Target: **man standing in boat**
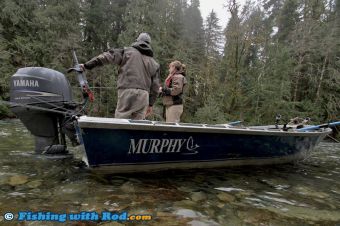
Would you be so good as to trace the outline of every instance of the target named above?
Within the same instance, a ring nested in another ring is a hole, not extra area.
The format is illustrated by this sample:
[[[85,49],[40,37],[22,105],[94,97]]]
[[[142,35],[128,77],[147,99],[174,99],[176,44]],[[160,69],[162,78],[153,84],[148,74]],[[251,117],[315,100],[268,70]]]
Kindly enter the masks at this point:
[[[90,70],[98,66],[101,66],[105,64],[114,64],[119,66],[117,85],[118,93],[118,100],[114,118],[120,118],[141,120],[145,118],[147,115],[152,113],[152,107],[155,102],[158,95],[160,84],[159,85],[160,69],[159,64],[153,59],[153,51],[151,47],[151,38],[149,34],[145,33],[141,33],[136,40],[130,47],[126,47],[119,49],[111,49],[93,58],[84,64],[81,64],[81,68]]]

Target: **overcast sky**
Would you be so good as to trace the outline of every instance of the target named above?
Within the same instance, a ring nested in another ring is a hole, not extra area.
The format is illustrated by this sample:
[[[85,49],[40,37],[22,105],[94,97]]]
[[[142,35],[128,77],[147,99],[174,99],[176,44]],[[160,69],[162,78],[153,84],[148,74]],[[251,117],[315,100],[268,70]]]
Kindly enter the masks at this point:
[[[220,27],[221,25],[223,30],[227,24],[230,14],[224,6],[225,5],[227,4],[228,0],[200,0],[200,9],[204,22],[211,11],[212,10],[214,10],[216,12],[218,19],[219,17],[219,21]],[[245,0],[237,0],[238,3],[242,6],[243,2],[245,2]]]

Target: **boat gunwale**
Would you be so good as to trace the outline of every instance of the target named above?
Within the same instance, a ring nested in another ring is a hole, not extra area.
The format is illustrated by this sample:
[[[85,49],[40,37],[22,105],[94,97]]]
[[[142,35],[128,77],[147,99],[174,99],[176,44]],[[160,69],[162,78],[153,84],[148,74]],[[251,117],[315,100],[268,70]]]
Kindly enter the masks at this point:
[[[274,130],[260,128],[258,129],[254,128],[254,126],[248,127],[238,127],[232,126],[216,127],[220,125],[195,124],[189,123],[190,124],[182,123],[169,123],[154,121],[143,120],[135,121],[126,119],[106,118],[93,117],[81,116],[78,121],[78,125],[81,129],[85,128],[94,129],[114,129],[135,130],[148,131],[171,132],[184,132],[207,133],[233,134],[248,135],[262,135],[269,136],[267,135],[284,136],[304,136],[309,137],[320,136],[329,134],[332,130],[329,128],[322,128],[322,131],[317,130],[313,131],[298,131],[294,130],[288,131],[279,130]],[[219,124],[222,125],[228,125],[226,124]]]

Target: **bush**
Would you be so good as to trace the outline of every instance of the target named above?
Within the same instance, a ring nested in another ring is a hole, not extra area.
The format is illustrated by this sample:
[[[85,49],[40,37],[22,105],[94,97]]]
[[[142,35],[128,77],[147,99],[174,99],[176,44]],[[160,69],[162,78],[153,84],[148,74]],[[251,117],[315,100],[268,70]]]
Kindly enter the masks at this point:
[[[12,116],[11,112],[10,111],[7,106],[6,106],[2,104],[0,104],[0,119],[1,119]]]
[[[197,123],[204,123],[211,124],[226,123],[227,121],[227,119],[221,109],[216,103],[212,102],[208,102],[202,107],[197,110],[194,117],[194,121]]]

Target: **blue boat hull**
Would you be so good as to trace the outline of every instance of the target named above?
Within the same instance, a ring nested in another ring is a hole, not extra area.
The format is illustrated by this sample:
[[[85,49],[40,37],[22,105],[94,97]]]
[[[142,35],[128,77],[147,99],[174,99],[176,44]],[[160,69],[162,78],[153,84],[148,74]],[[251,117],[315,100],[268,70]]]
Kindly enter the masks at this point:
[[[91,167],[111,168],[118,172],[132,171],[157,170],[173,168],[194,168],[217,167],[235,165],[273,164],[287,162],[303,158],[309,153],[318,142],[320,142],[330,131],[325,131],[322,133],[294,133],[263,131],[240,129],[199,128],[193,127],[163,126],[132,124],[122,125],[94,123],[85,122],[87,123],[80,123],[79,131],[81,135],[87,158],[88,164]]]

